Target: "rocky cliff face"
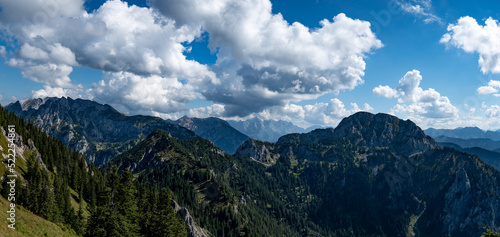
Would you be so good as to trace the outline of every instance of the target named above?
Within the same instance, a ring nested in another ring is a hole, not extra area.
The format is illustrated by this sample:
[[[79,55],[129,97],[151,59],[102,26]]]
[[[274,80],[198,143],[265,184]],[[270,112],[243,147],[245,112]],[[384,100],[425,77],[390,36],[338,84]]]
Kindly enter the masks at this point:
[[[172,205],[176,214],[179,214],[186,224],[187,234],[188,237],[208,237],[210,236],[208,231],[198,226],[197,224],[191,215],[190,216],[189,210],[177,204],[177,202],[173,201],[172,200]]]
[[[18,102],[8,105],[5,108],[19,116],[31,121],[48,133],[60,139],[68,145],[84,153],[90,161],[97,165],[101,165],[105,163],[115,156],[130,148],[153,131],[159,128],[166,130],[176,137],[183,139],[196,137],[194,133],[178,125],[171,124],[160,118],[148,116],[127,116],[117,111],[110,106],[87,100],[66,98],[46,98],[44,99],[34,99],[26,101],[22,105]]]
[[[175,121],[172,122],[186,128],[192,131],[199,136],[206,139],[211,141],[217,146],[229,154],[233,154],[240,145],[249,138],[249,137],[235,129],[227,122],[221,119],[212,117],[210,118],[192,118],[185,116]]]
[[[274,164],[281,154],[275,152],[275,145],[267,142],[263,142],[252,139],[249,139],[242,144],[238,149],[235,154],[236,157],[249,157],[254,160],[262,163],[267,165],[270,164]]]

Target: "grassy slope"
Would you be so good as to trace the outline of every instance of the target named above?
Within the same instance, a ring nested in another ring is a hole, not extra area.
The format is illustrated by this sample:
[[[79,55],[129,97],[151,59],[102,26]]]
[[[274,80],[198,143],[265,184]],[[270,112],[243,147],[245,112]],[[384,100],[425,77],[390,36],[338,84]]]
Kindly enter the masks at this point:
[[[70,229],[62,225],[53,223],[42,218],[19,206],[16,207],[16,220],[15,231],[8,227],[8,219],[7,221],[8,213],[6,212],[9,208],[10,202],[0,196],[0,237],[4,237],[11,236],[15,237],[20,236],[55,236],[59,237],[72,236],[79,236]]]
[[[8,221],[7,219],[10,202],[0,196],[0,237],[9,236],[62,236],[79,236],[68,227],[62,226],[62,224],[56,224],[42,218],[34,214],[20,206],[16,206],[16,231],[8,227]],[[0,157],[1,160],[0,165],[0,178],[5,173],[7,165],[4,156],[7,152],[7,145],[8,143],[6,137],[0,132]],[[23,176],[26,170],[26,162],[18,154],[16,158],[16,171]],[[78,210],[79,205],[74,198],[77,193],[72,190],[70,190],[72,194],[71,201],[74,209]],[[27,148],[23,154],[26,158],[32,154]],[[88,211],[84,210],[84,217],[89,216]],[[84,201],[83,206],[86,207],[87,205]]]

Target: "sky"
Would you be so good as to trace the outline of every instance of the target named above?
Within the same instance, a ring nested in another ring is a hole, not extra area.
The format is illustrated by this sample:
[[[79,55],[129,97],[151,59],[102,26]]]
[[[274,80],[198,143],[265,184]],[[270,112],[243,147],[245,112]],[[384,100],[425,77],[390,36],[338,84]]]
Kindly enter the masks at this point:
[[[345,117],[359,111],[392,114],[415,122],[423,128],[450,128],[476,126],[486,130],[500,130],[500,6],[494,1],[479,1],[395,0],[358,0],[354,1],[332,0],[153,0],[146,1],[57,0],[0,0],[0,104],[5,105],[15,101],[47,97],[65,97],[89,99],[111,105],[120,111],[131,115],[144,114],[174,119],[184,116],[235,119],[259,118],[290,121],[299,126],[335,126]]]

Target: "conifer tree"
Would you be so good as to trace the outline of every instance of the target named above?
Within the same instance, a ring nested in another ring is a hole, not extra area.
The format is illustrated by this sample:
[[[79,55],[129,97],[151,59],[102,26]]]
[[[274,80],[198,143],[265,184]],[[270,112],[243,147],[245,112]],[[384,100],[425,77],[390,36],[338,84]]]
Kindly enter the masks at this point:
[[[135,187],[132,178],[132,174],[128,169],[122,172],[120,179],[120,182],[118,186],[116,200],[118,213],[122,216],[124,220],[125,228],[129,230],[130,233],[134,235],[139,232],[139,226],[137,222],[137,201],[135,197]]]
[[[155,209],[157,200],[155,192],[151,188],[147,189],[141,186],[138,203],[138,208],[141,212],[143,214],[139,216],[140,233],[145,236],[152,236],[152,220],[153,214],[156,210]]]
[[[171,199],[167,191],[161,191],[160,195],[158,200],[157,209],[152,219],[153,224],[152,227],[152,236],[165,237],[176,236],[188,236],[185,228],[184,221],[180,226],[179,217],[177,217],[171,204]]]

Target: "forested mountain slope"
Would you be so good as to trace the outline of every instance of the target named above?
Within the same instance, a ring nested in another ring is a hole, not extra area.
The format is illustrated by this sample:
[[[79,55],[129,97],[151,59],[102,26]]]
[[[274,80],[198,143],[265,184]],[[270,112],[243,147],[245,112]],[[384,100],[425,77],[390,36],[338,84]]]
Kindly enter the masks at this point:
[[[449,148],[443,149],[412,122],[400,120],[393,116],[381,114],[358,113],[343,120],[336,129],[319,129],[306,134],[293,134],[282,137],[276,144],[251,140],[244,143],[234,156],[229,156],[204,139],[179,140],[160,130],[155,132],[137,146],[114,159],[108,166],[117,165],[122,169],[130,169],[141,183],[171,188],[174,197],[192,210],[192,216],[215,236],[280,236],[285,233],[289,236],[442,236],[480,236],[485,228],[498,230],[499,218],[494,214],[499,212],[500,189],[498,181],[500,173],[474,156]]]
[[[87,162],[84,156],[77,151],[68,148],[59,140],[43,132],[33,124],[22,119],[0,107],[0,154],[3,159],[0,165],[0,174],[2,178],[0,207],[10,207],[11,203],[16,205],[15,229],[2,225],[1,229],[10,228],[0,234],[8,233],[8,236],[75,236],[79,235],[90,236],[158,236],[165,234],[180,236],[187,236],[188,226],[181,217],[184,209],[173,205],[168,191],[145,187],[136,187],[129,172],[125,171],[119,174],[114,171],[105,173]],[[145,221],[146,225],[139,225],[138,207],[149,208],[149,219]],[[7,160],[15,152],[15,161]],[[10,182],[15,182],[15,189],[13,192]],[[16,174],[16,179],[7,175]],[[2,224],[8,219],[2,219]]]
[[[178,125],[172,124],[162,119],[157,117],[137,115],[138,116],[128,116],[117,111],[109,105],[103,105],[93,101],[88,100],[65,98],[57,98],[31,99],[21,104],[17,102],[4,107],[19,116],[34,123],[37,127],[63,141],[66,145],[83,153],[87,156],[88,160],[98,166],[102,165],[117,155],[129,149],[143,139],[150,133],[159,128],[168,131],[174,136],[183,139],[196,137],[196,135],[187,129]]]

